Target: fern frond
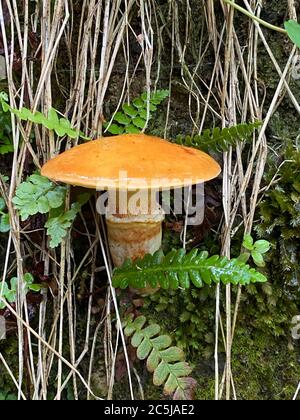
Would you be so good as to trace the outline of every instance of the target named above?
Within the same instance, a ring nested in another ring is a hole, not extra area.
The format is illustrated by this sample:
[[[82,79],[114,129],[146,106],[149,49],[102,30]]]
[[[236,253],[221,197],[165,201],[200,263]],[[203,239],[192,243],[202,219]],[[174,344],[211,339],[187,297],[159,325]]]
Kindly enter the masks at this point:
[[[253,123],[245,124],[241,124],[234,126],[222,129],[218,127],[213,129],[208,129],[204,131],[202,135],[189,136],[183,137],[185,136],[179,135],[176,140],[176,143],[190,147],[192,147],[208,152],[208,151],[223,152],[228,151],[230,146],[234,146],[240,141],[248,141],[252,139],[251,136],[257,129],[261,127],[262,123],[259,121]]]
[[[152,118],[152,114],[156,111],[158,106],[169,96],[170,92],[167,90],[160,90],[151,93],[148,98],[147,92],[145,92],[133,100],[131,104],[123,104],[122,109],[123,110],[116,113],[113,118],[114,123],[107,123],[103,125],[109,133],[115,135],[127,133],[130,134],[140,133],[145,127],[147,123],[147,120]],[[149,108],[149,116],[148,113],[148,106]]]
[[[22,121],[29,121],[35,124],[41,125],[49,130],[54,131],[58,137],[68,136],[73,139],[80,137],[86,140],[90,140],[90,138],[84,136],[82,132],[72,128],[69,120],[65,118],[60,118],[57,110],[50,108],[47,116],[38,111],[33,112],[29,109],[24,107],[20,109],[16,109],[11,107],[8,103],[8,95],[4,92],[0,92],[0,104],[4,113],[10,112],[10,113],[15,115]]]
[[[196,249],[187,254],[184,249],[171,251],[169,254],[165,255],[160,251],[156,252],[153,256],[147,255],[144,259],[140,259],[133,262],[128,260],[122,267],[114,270],[113,281],[114,287],[126,289],[129,285],[134,288],[144,288],[149,286],[155,288],[159,286],[165,289],[189,288],[191,283],[198,288],[215,283],[248,285],[252,283],[263,283],[268,280],[264,275],[238,259],[229,259],[225,257],[221,257],[217,255],[210,257],[207,252],[201,252]]]
[[[147,368],[150,373],[153,373],[153,381],[154,385],[159,386],[164,385],[164,394],[169,396],[173,394],[173,399],[184,399],[188,400],[193,398],[193,394],[197,383],[193,378],[189,377],[192,371],[192,369],[186,361],[184,353],[180,348],[172,346],[172,341],[169,336],[160,334],[162,328],[157,324],[146,325],[147,321],[144,316],[140,316],[133,320],[132,318],[126,322],[124,333],[127,337],[131,337],[131,345],[137,349],[137,356],[139,360],[147,360]]]

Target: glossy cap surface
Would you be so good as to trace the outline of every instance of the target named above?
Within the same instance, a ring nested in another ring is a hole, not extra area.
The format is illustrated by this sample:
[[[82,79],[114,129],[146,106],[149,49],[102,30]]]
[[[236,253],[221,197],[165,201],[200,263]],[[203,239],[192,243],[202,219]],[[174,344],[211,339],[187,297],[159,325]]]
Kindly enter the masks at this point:
[[[218,176],[221,171],[219,164],[207,154],[198,150],[174,144],[156,137],[140,134],[130,134],[111,137],[106,137],[77,146],[59,155],[45,164],[41,171],[42,175],[52,180],[78,186],[100,190],[113,189],[125,190],[130,189],[160,189],[181,187],[205,182]]]

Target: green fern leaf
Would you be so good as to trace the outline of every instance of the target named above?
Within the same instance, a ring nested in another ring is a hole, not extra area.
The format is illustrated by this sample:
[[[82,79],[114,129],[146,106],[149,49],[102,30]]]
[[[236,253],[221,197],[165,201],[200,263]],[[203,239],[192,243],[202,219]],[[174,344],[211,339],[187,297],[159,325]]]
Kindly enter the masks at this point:
[[[189,376],[193,370],[185,360],[184,352],[178,347],[171,346],[172,342],[171,338],[166,335],[160,335],[161,327],[156,324],[151,324],[147,326],[147,322],[145,316],[140,316],[134,320],[130,319],[126,322],[124,333],[127,337],[131,337],[131,345],[137,349],[137,356],[139,360],[147,360],[147,368],[150,373],[153,373],[153,385],[160,386],[164,385],[164,394],[169,396],[173,395],[178,398],[179,396],[183,399],[192,399],[197,382]]]
[[[189,288],[190,282],[199,289],[204,284],[210,285],[215,283],[248,285],[252,283],[263,283],[268,280],[263,274],[250,267],[242,261],[235,259],[230,260],[225,257],[213,256],[209,258],[207,252],[201,252],[196,249],[187,254],[183,249],[177,251],[175,250],[166,255],[159,251],[152,256],[148,255],[144,258],[131,262],[127,261],[123,267],[114,269],[113,282],[114,287],[126,288],[130,286],[134,288],[144,288],[150,286],[154,288],[160,286],[165,289]]]
[[[133,106],[128,104],[124,104],[122,107],[123,112],[127,115],[132,118],[136,117],[138,112]]]
[[[190,147],[193,147],[202,150],[206,152],[210,151],[219,152],[223,152],[228,151],[231,146],[235,146],[239,141],[247,141],[252,140],[252,136],[255,131],[261,127],[262,123],[260,121],[252,123],[246,124],[241,124],[234,126],[222,129],[218,128],[204,130],[204,131],[201,135],[189,136],[177,136],[176,143]]]
[[[22,221],[27,220],[29,216],[32,216],[38,213],[44,214],[48,212],[52,209],[59,208],[65,200],[66,188],[61,186],[57,186],[46,178],[36,174],[29,177],[26,181],[20,184],[12,201],[15,207],[19,211]]]
[[[50,247],[55,248],[60,245],[63,240],[67,235],[69,229],[72,225],[77,215],[81,210],[82,206],[89,200],[91,194],[85,193],[87,194],[82,194],[78,197],[78,201],[72,204],[70,210],[63,212],[57,217],[50,217],[44,226],[47,228],[47,234],[50,238]]]
[[[55,132],[58,137],[62,137],[66,135],[74,139],[80,137],[86,140],[90,140],[89,138],[85,137],[83,133],[72,128],[70,122],[65,118],[58,118],[58,112],[53,108],[50,109],[47,117],[38,111],[33,112],[29,109],[25,108],[17,109],[13,108],[7,103],[8,99],[8,95],[0,91],[0,103],[4,112],[9,112],[15,115],[22,121],[29,121],[35,124],[39,124],[46,128]]]
[[[145,92],[133,100],[131,104],[126,103],[122,105],[122,111],[117,112],[114,116],[112,124],[105,124],[104,126],[107,132],[114,135],[126,133],[129,134],[136,134],[141,132],[146,127],[146,122],[152,118],[152,113],[156,111],[158,105],[160,105],[163,100],[169,96],[169,90],[159,90],[149,95]]]

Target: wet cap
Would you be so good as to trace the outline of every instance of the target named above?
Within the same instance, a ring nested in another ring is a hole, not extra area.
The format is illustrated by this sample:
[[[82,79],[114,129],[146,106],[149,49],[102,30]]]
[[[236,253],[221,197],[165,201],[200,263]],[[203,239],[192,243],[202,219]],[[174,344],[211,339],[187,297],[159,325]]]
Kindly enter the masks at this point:
[[[103,138],[77,146],[59,155],[45,164],[41,172],[43,176],[58,182],[100,190],[115,189],[124,190],[129,189],[162,189],[182,187],[205,182],[217,177],[221,171],[219,164],[211,157],[205,153],[195,149],[181,146],[159,138],[142,134],[128,134]]]

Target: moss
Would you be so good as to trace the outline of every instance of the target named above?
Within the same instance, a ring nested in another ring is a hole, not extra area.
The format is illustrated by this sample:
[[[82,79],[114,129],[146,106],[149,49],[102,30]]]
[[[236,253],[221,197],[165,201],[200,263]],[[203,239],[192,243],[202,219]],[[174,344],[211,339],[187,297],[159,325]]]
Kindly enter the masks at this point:
[[[18,377],[18,341],[16,337],[10,337],[5,340],[0,341],[0,352],[3,353],[8,363],[10,368],[15,376]],[[16,388],[9,374],[2,363],[0,365],[0,400],[10,400],[17,399],[17,393]]]
[[[287,338],[275,338],[266,332],[263,333],[259,330],[240,327],[238,328],[233,347],[233,375],[237,391],[237,395],[238,399],[249,400],[291,400],[295,392],[300,377],[299,354],[299,348],[291,349]]]

